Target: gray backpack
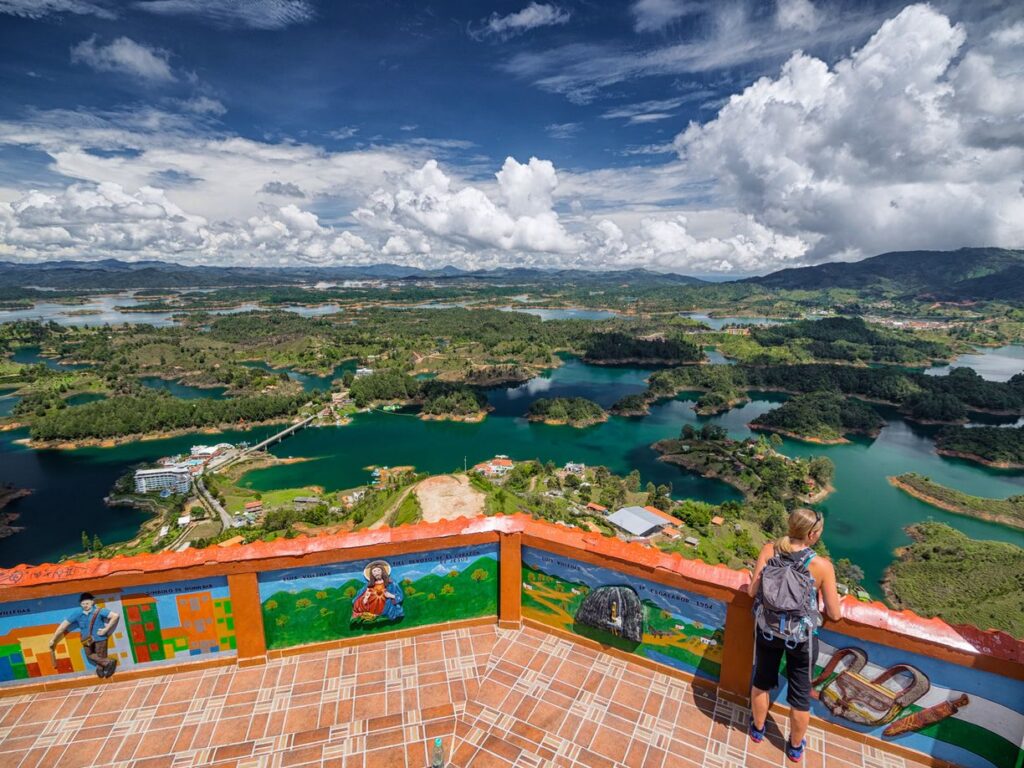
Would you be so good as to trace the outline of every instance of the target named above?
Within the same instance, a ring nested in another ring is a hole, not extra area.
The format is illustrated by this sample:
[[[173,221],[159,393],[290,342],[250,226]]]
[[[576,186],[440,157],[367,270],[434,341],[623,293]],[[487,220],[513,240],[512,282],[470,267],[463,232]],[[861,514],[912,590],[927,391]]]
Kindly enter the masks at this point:
[[[766,564],[761,574],[761,579],[754,606],[756,627],[766,640],[781,638],[787,647],[792,648],[808,640],[813,632],[820,624],[820,615],[817,609],[817,588],[807,566],[816,554],[812,551],[800,561],[792,556],[774,555]]]

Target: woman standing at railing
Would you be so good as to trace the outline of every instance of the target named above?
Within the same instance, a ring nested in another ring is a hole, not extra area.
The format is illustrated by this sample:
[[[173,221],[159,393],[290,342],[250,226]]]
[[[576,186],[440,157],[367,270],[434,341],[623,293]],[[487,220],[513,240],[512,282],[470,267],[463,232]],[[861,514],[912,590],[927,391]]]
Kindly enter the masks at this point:
[[[770,691],[777,686],[780,662],[785,654],[788,685],[787,700],[790,706],[790,733],[786,745],[786,756],[795,763],[802,758],[806,740],[815,663],[818,650],[816,632],[821,623],[821,606],[832,621],[840,619],[840,604],[834,568],[827,558],[816,556],[812,548],[820,539],[823,529],[821,513],[805,508],[793,510],[788,519],[788,534],[762,547],[748,591],[755,601],[755,659],[752,679],[750,736],[756,742],[763,741],[770,702]]]

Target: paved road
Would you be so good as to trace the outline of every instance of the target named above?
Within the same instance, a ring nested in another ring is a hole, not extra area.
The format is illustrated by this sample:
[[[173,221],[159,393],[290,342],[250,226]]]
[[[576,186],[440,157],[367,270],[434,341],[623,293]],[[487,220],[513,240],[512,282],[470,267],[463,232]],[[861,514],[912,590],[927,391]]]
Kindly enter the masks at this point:
[[[197,477],[196,481],[196,485],[200,498],[207,507],[216,512],[220,517],[224,530],[230,529],[233,521],[232,518],[218,501],[207,491],[203,482],[202,477]]]

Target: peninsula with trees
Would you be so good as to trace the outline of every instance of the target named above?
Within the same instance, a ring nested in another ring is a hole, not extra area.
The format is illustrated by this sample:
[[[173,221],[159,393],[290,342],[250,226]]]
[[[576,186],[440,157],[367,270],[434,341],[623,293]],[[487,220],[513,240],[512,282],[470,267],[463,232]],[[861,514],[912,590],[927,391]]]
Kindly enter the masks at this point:
[[[834,475],[834,465],[826,456],[808,459],[788,457],[776,451],[770,439],[763,436],[740,441],[729,438],[725,430],[717,425],[707,424],[698,429],[688,424],[683,427],[679,439],[666,439],[654,443],[652,448],[660,454],[661,461],[677,465],[703,476],[717,478],[740,490],[748,500],[767,499],[780,503],[788,509],[798,504],[816,503],[824,499],[832,490],[831,481]]]
[[[1024,494],[1011,496],[1005,499],[990,498],[974,496],[936,483],[929,478],[917,473],[906,473],[889,478],[892,485],[928,504],[951,512],[1016,528],[1024,529]]]

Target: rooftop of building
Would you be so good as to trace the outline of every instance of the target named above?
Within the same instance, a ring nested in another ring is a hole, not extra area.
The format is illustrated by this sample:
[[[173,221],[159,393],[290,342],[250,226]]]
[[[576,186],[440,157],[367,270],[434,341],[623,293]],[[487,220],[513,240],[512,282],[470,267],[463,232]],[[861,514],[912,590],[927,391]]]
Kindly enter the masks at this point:
[[[534,629],[500,630],[490,625],[286,657],[252,668],[225,667],[130,681],[106,681],[100,690],[78,689],[38,693],[0,700],[0,753],[11,768],[118,765],[127,768],[267,768],[274,766],[353,768],[423,768],[429,765],[429,745],[440,736],[451,768],[557,767],[574,768],[779,768],[787,763],[782,751],[784,719],[773,714],[766,742],[752,744],[747,736],[747,710],[718,696],[712,688],[686,682]],[[804,764],[809,768],[910,768],[923,764],[812,726]]]
[[[663,514],[657,514],[643,507],[637,506],[629,506],[620,509],[608,516],[608,521],[635,536],[642,536],[650,532],[654,529],[661,529],[668,521],[664,518],[669,516]]]

